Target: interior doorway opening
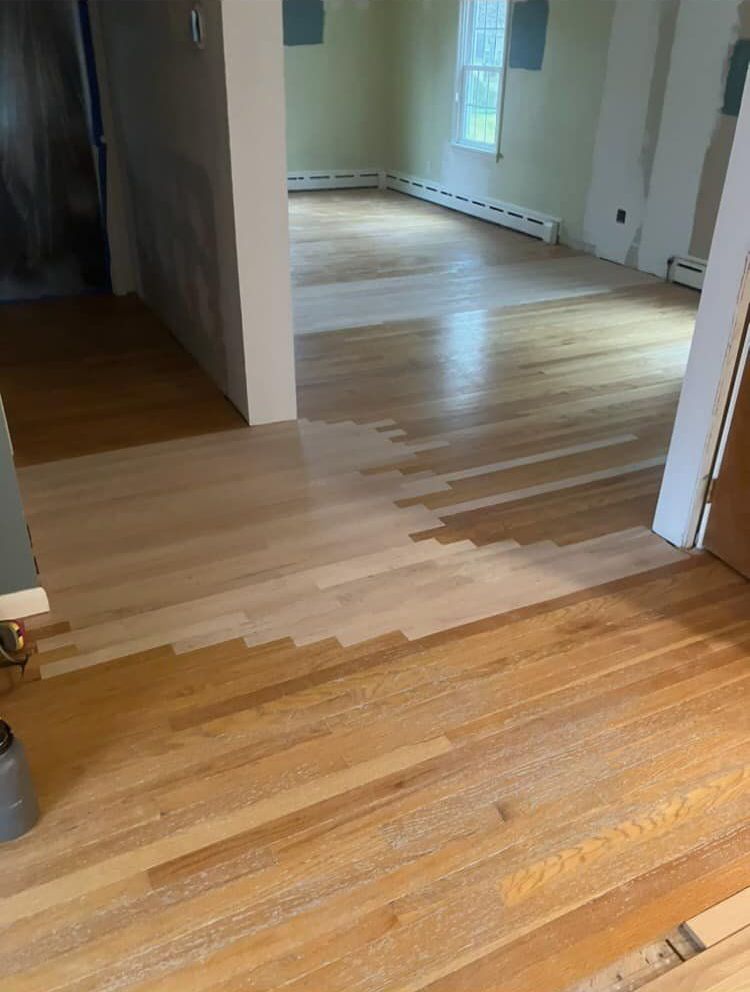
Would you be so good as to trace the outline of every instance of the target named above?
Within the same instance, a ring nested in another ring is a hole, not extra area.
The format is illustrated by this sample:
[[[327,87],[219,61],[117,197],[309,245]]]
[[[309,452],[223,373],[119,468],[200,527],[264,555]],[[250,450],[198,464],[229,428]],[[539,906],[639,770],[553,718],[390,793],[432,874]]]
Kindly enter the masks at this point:
[[[12,301],[109,291],[110,281],[104,221],[105,167],[87,5],[70,0],[11,0],[0,7],[0,116],[3,122],[0,131],[0,225],[4,233],[0,247],[0,301]]]
[[[460,538],[499,541],[533,521],[523,535],[564,543],[652,527],[740,108],[746,56],[744,10],[727,7],[723,22],[706,22],[707,12],[682,5],[586,5],[567,9],[554,20],[544,4],[507,4],[502,0],[439,0],[420,12],[403,0],[321,7],[313,24],[298,4],[285,2],[288,173],[301,414],[313,418],[391,419],[394,437],[435,447],[410,467],[440,477],[434,492],[425,480],[417,500],[444,513],[443,526]],[[492,123],[469,148],[459,123],[478,108]],[[478,73],[487,85],[472,103],[467,82]],[[712,35],[697,70],[694,48],[706,35]],[[663,535],[681,548],[695,544],[695,532],[687,539]],[[632,52],[636,51],[642,79],[633,86]],[[585,18],[585,46],[573,29]]]

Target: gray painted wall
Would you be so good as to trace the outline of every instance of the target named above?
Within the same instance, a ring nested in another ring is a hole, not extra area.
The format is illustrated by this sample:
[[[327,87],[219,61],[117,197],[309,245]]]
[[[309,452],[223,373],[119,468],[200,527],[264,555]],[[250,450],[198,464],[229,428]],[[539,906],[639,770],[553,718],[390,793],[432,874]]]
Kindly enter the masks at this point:
[[[4,415],[0,403],[0,596],[37,587],[38,580],[21,501],[9,437]]]
[[[205,48],[196,48],[190,37],[190,0],[153,3],[149,0],[108,0],[95,4],[106,65],[107,86],[122,163],[133,234],[139,295],[157,312],[184,346],[192,353],[247,419],[249,413],[236,252],[221,16],[218,0],[204,0]]]
[[[110,159],[117,162],[122,194],[121,222],[127,227],[137,292],[200,363],[249,422],[257,424],[296,418],[285,170],[282,0],[201,0],[204,45],[199,48],[190,37],[192,0],[91,0],[105,117],[111,121]],[[126,254],[126,245],[118,240],[118,258]]]
[[[737,108],[742,66],[731,63],[736,50],[740,64],[743,47],[737,43],[750,34],[750,0],[659,0],[616,0],[584,229],[584,242],[600,256],[665,277],[671,255],[693,255],[706,259],[709,250],[737,119],[725,111]],[[618,208],[625,211],[625,223],[617,222]]]

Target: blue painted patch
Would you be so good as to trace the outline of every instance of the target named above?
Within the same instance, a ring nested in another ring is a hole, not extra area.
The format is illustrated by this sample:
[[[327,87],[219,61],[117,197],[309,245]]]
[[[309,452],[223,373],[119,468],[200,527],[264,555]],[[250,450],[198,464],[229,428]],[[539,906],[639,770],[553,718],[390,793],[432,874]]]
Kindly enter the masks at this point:
[[[738,116],[750,60],[750,39],[739,39],[735,45],[731,57],[727,75],[722,113],[733,116]]]
[[[517,0],[513,6],[509,61],[509,67],[541,71],[545,49],[549,9],[549,0]]]
[[[283,0],[283,32],[284,44],[288,46],[322,44],[324,27],[324,5],[323,0]]]

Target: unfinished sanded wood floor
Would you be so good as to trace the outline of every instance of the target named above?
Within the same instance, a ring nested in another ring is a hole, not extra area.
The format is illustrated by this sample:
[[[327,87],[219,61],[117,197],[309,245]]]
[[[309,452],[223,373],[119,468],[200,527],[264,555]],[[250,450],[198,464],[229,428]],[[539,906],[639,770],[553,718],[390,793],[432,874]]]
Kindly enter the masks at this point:
[[[528,303],[436,312],[298,339],[301,424],[200,434],[165,436],[152,445],[108,443],[111,421],[87,431],[88,454],[35,457],[33,435],[23,444],[21,482],[52,615],[35,623],[41,678],[6,694],[2,709],[27,744],[46,815],[31,836],[0,851],[0,952],[6,989],[25,990],[467,989],[560,991],[750,882],[746,819],[750,783],[747,672],[750,596],[746,582],[710,558],[682,555],[651,534],[649,526],[697,302],[690,292],[649,282],[608,291],[554,267],[574,254],[396,196],[404,227],[394,248],[393,199],[359,193],[294,197],[292,207],[298,284],[317,288],[337,327],[337,282],[407,276],[524,263],[550,266],[549,297]],[[411,306],[424,307],[424,286],[418,281]],[[86,407],[84,386],[69,401]],[[362,218],[369,228],[353,251]]]

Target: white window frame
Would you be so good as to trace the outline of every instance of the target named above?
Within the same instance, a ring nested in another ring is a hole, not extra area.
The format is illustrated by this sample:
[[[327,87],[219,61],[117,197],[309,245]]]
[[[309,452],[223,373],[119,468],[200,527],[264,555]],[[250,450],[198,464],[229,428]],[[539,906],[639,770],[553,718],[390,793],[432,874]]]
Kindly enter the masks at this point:
[[[497,68],[498,78],[498,98],[495,133],[491,142],[472,142],[462,137],[467,78],[470,71],[493,71],[491,66],[475,65],[468,61],[470,50],[475,0],[461,0],[460,8],[457,53],[455,79],[452,136],[452,144],[460,148],[493,155],[500,158],[500,142],[502,130],[504,99],[506,88],[510,43],[513,0],[505,0],[506,12],[503,58],[502,66]]]

